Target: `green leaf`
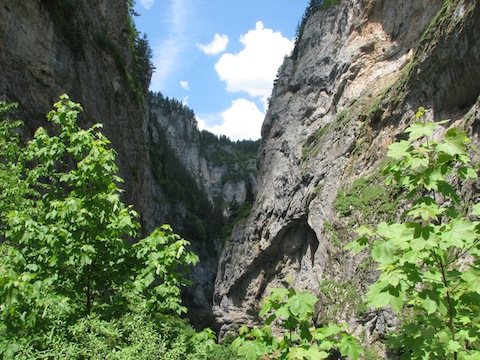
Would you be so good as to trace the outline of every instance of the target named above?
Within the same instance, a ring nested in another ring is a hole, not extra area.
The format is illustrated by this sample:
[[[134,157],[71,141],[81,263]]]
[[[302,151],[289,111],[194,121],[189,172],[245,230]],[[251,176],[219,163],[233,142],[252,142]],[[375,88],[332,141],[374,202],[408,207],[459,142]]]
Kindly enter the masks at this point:
[[[271,293],[269,297],[272,301],[281,301],[287,297],[289,293],[288,289],[284,288],[273,288],[275,289],[270,289]]]
[[[429,137],[432,136],[435,128],[435,123],[429,122],[415,122],[410,125],[405,131],[406,133],[410,133],[409,138],[410,141],[413,141],[422,137],[425,136]]]
[[[380,263],[391,263],[394,259],[395,258],[394,254],[394,250],[395,250],[391,243],[391,242],[381,240],[377,240],[373,245],[372,251],[371,252],[372,258],[376,261]]]
[[[382,291],[383,287],[384,286],[377,283],[375,283],[370,286],[366,299],[367,301],[367,306],[372,306],[376,308],[381,308],[385,307],[390,303],[391,295],[387,292]]]
[[[444,241],[444,246],[448,247],[453,246],[457,247],[462,248],[471,244],[477,239],[476,228],[476,224],[472,222],[465,220],[461,218],[456,218],[451,221],[449,225],[441,235],[441,237]]]
[[[363,349],[358,340],[351,336],[347,335],[343,336],[340,342],[339,349],[342,356],[348,356],[350,359],[355,360],[359,359],[360,357],[363,353]]]
[[[416,169],[420,167],[427,167],[429,164],[429,158],[426,156],[411,156],[413,157],[408,157],[407,160],[410,165],[410,166],[412,169]]]
[[[249,333],[250,331],[249,327],[244,325],[242,326],[238,329],[238,332],[240,335],[244,335]]]
[[[408,155],[409,151],[413,149],[408,141],[402,140],[402,141],[395,143],[391,144],[388,148],[387,156],[394,159],[400,159]]]
[[[466,282],[467,286],[467,290],[475,292],[479,294],[480,294],[480,271],[476,269],[471,269],[469,270],[464,272],[459,276]]]
[[[407,278],[406,274],[403,273],[403,271],[397,269],[389,264],[389,268],[394,268],[392,269],[385,269],[380,276],[381,276],[381,280],[382,280],[395,287],[397,287],[400,283],[402,281],[406,280]]]
[[[434,313],[437,311],[438,307],[437,305],[438,297],[436,294],[431,291],[425,291],[420,293],[421,302],[422,306],[427,312],[429,315]]]
[[[275,314],[277,318],[281,318],[285,320],[290,318],[291,316],[291,314],[288,307],[286,306],[281,306],[276,310]]]
[[[240,356],[244,356],[248,360],[258,360],[259,357],[267,353],[267,349],[265,344],[260,342],[254,341],[245,341],[238,347],[237,351]]]
[[[258,316],[263,317],[272,309],[272,304],[269,298],[262,303],[261,309]]]
[[[314,346],[310,346],[305,353],[305,355],[307,359],[319,359],[317,360],[325,359],[329,358],[330,354],[324,351],[319,349],[318,346],[312,345]]]
[[[477,173],[472,167],[464,166],[463,167],[459,167],[457,171],[460,177],[461,178],[465,180],[470,179],[477,179],[478,177]]]
[[[459,197],[456,190],[452,185],[445,181],[438,181],[437,185],[438,192],[442,194],[447,198],[449,198],[456,202],[460,201],[459,200]]]
[[[367,247],[369,244],[368,238],[367,237],[363,237],[351,242],[344,246],[345,251],[346,250],[350,250],[357,254]]]
[[[430,204],[420,203],[407,213],[408,215],[413,217],[415,219],[420,218],[424,221],[434,220],[438,220],[438,216],[442,214],[445,210],[444,208],[440,208],[437,204]]]
[[[355,232],[356,232],[358,236],[363,237],[370,237],[374,235],[374,231],[372,230],[370,226],[365,225],[361,225]]]
[[[447,346],[447,351],[448,349],[451,353],[455,353],[462,349],[462,347],[460,343],[458,341],[450,340]]]
[[[462,155],[466,153],[466,148],[465,143],[467,138],[465,133],[461,132],[454,128],[450,128],[446,133],[444,138],[442,142],[437,145],[436,149],[440,152],[445,152],[445,153],[453,156],[456,155]]]
[[[479,216],[480,216],[480,203],[478,203],[472,206],[472,215]]]
[[[310,331],[310,324],[306,323],[302,323],[300,326],[300,338],[309,342],[313,341],[312,340],[312,335]]]
[[[287,305],[293,315],[301,319],[310,316],[314,311],[314,305],[319,299],[307,291],[303,291],[293,296],[287,301]]]

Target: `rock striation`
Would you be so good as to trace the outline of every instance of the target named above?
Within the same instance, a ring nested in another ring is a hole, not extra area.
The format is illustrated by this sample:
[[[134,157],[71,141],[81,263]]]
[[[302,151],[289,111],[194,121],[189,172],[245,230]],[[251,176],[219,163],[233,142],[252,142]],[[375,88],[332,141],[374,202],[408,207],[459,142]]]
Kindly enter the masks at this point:
[[[369,335],[393,325],[393,320],[385,314],[362,314],[351,306],[375,276],[373,269],[362,269],[363,256],[353,256],[342,248],[352,237],[355,224],[340,216],[335,207],[339,190],[346,188],[356,179],[373,174],[385,157],[387,146],[398,138],[420,106],[428,108],[428,117],[433,120],[452,119],[446,126],[456,123],[467,128],[472,137],[477,138],[480,103],[480,47],[476,40],[480,34],[480,2],[475,0],[407,0],[399,2],[383,0],[343,0],[338,4],[318,11],[308,18],[298,43],[296,56],[287,57],[279,70],[262,130],[262,140],[258,157],[258,192],[251,215],[246,221],[235,228],[221,258],[215,285],[214,311],[223,336],[241,324],[255,323],[260,301],[268,294],[267,288],[283,286],[283,279],[290,278],[297,290],[309,290],[319,295],[322,300],[319,305],[320,321],[329,313],[332,320],[346,321],[353,327],[363,324]],[[325,284],[334,284],[329,293],[322,290]]]
[[[132,53],[128,36],[131,26],[126,2],[113,0],[86,0],[46,1],[28,0],[19,2],[1,2],[0,7],[0,100],[19,103],[19,111],[16,115],[25,122],[26,137],[30,137],[39,126],[48,126],[45,116],[62,93],[68,93],[73,101],[81,103],[84,109],[80,122],[82,126],[90,126],[95,123],[105,124],[103,131],[112,142],[112,146],[117,150],[121,176],[125,179],[126,201],[135,204],[141,213],[144,205],[139,200],[142,192],[146,154],[144,138],[143,106],[129,83],[128,75],[132,70]]]

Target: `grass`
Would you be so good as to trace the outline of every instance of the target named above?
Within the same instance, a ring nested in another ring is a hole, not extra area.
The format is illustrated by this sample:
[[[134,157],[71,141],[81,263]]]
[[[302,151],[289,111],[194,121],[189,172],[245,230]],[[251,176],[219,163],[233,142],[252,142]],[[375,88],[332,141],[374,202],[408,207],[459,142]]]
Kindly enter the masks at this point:
[[[350,187],[338,190],[335,208],[339,217],[344,217],[359,218],[364,222],[377,222],[392,217],[399,207],[399,202],[403,196],[399,196],[399,188],[390,186],[388,187],[382,182],[379,175],[373,175],[372,177],[366,178],[360,178],[354,181]]]

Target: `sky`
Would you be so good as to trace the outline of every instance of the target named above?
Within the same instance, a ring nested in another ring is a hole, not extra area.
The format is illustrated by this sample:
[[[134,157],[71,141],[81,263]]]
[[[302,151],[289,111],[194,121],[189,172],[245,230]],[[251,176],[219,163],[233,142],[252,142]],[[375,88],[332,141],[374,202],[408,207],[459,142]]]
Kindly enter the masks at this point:
[[[291,54],[296,28],[308,4],[307,0],[136,0],[135,10],[139,15],[135,20],[137,30],[147,35],[153,54],[153,62],[156,69],[152,78],[150,90],[181,101],[195,112],[200,130],[204,129],[219,135],[227,135],[231,140],[258,139],[277,71],[285,56]]]

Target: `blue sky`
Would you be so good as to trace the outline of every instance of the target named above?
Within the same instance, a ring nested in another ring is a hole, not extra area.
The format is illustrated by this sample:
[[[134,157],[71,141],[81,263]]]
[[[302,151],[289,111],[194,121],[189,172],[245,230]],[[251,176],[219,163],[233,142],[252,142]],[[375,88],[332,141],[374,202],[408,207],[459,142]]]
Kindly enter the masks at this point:
[[[135,18],[137,29],[141,32],[147,34],[153,53],[153,60],[156,70],[153,76],[151,86],[151,91],[160,91],[166,96],[181,100],[195,112],[200,129],[206,129],[218,135],[226,135],[233,140],[244,139],[258,139],[273,81],[284,56],[290,53],[296,28],[308,4],[307,0],[138,0],[134,10],[141,16]]]

